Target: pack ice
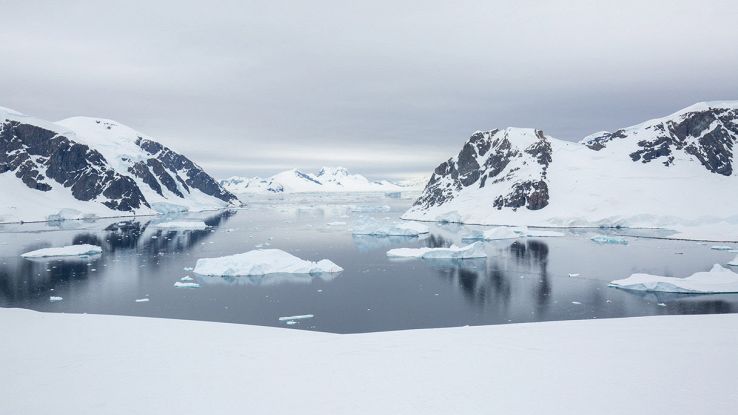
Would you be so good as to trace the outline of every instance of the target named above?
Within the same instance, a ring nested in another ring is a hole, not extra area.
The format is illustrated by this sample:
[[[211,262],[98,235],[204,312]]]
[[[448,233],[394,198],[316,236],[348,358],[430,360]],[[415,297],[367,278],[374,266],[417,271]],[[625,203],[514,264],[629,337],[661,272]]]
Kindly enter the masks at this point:
[[[427,247],[419,248],[398,248],[389,250],[386,255],[389,257],[404,258],[439,259],[459,259],[482,258],[487,258],[483,242],[476,242],[463,247],[452,245],[447,248],[431,248]]]
[[[302,274],[334,273],[343,271],[343,269],[328,259],[324,259],[316,262],[301,259],[287,252],[277,249],[259,249],[240,254],[214,258],[199,258],[193,271],[197,274],[211,276],[241,276],[275,274],[279,273]]]
[[[101,254],[102,250],[100,246],[85,244],[75,245],[52,248],[47,248],[36,250],[22,254],[21,256],[25,258],[61,257],[62,256],[85,256]]]
[[[706,272],[697,272],[686,278],[679,278],[659,276],[639,273],[633,274],[627,278],[610,282],[610,287],[639,291],[685,293],[738,293],[738,274],[717,264],[715,264],[711,270]]]

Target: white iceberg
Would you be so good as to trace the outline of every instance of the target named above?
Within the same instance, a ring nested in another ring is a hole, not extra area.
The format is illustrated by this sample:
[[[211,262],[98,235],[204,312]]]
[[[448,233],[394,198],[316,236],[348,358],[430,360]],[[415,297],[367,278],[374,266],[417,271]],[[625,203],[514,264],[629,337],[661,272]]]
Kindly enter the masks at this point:
[[[360,226],[351,232],[355,235],[388,236],[417,236],[421,234],[429,233],[429,228],[424,224],[416,222],[400,222],[393,224],[381,224],[373,223]]]
[[[344,271],[341,267],[329,260],[325,259],[315,262],[304,260],[279,249],[257,249],[245,253],[215,258],[202,258],[197,261],[194,272],[201,275],[212,276],[241,276],[275,274],[279,273],[300,274],[334,273]]]
[[[482,258],[487,258],[483,242],[476,242],[463,247],[453,245],[447,248],[431,248],[427,247],[419,248],[398,248],[389,250],[386,254],[388,257],[403,258],[441,259],[459,259]]]
[[[178,281],[174,283],[174,287],[179,288],[200,288],[200,284],[193,282],[186,282]]]
[[[628,241],[625,239],[620,237],[614,236],[601,235],[597,235],[597,236],[590,237],[592,241],[601,244],[618,244],[627,245]]]
[[[713,245],[715,246],[711,246],[712,251],[713,250],[724,251],[729,251],[733,249],[731,246],[721,245]]]
[[[51,257],[74,256],[85,256],[98,255],[102,253],[102,248],[96,245],[83,244],[79,245],[75,245],[52,248],[47,248],[36,250],[22,254],[21,256],[25,258],[38,258]]]
[[[50,302],[58,302],[63,300],[63,297],[57,296],[50,296],[49,299]]]
[[[315,316],[312,314],[308,314],[304,315],[299,315],[291,316],[279,317],[279,321],[289,321],[314,318],[313,317]]]
[[[167,222],[159,223],[152,225],[155,228],[169,229],[190,230],[202,230],[207,229],[208,226],[202,221],[173,221],[171,222]]]
[[[715,264],[711,270],[706,272],[697,272],[686,278],[679,278],[659,276],[647,274],[634,274],[627,278],[610,282],[611,287],[640,291],[682,293],[738,293],[738,274],[717,264]]]

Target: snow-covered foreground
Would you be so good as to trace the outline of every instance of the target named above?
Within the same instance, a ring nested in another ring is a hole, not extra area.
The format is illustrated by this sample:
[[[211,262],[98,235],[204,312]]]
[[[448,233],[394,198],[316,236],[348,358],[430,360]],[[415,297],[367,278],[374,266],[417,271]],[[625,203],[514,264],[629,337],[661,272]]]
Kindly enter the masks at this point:
[[[507,325],[343,335],[206,322],[95,315],[47,314],[18,309],[0,309],[3,340],[0,344],[0,394],[5,414],[191,414],[214,413],[305,414],[526,414],[535,413],[558,414],[694,413],[733,414],[738,404],[734,375],[738,370],[735,352],[738,348],[738,314],[653,317]]]

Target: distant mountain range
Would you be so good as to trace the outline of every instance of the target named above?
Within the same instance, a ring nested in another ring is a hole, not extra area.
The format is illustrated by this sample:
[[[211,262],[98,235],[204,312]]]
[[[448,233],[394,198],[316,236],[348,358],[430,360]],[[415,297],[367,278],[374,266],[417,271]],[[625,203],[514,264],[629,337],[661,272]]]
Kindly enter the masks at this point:
[[[738,184],[735,149],[738,138],[738,101],[698,103],[667,116],[615,131],[595,133],[578,142],[555,139],[536,129],[509,128],[475,132],[458,154],[438,166],[421,195],[402,218],[425,220],[450,220],[468,223],[555,226],[605,226],[656,227],[677,224],[692,225],[708,221],[738,220]]]
[[[40,221],[57,218],[78,218],[96,216],[118,216],[132,214],[150,214],[218,208],[241,205],[236,196],[224,189],[198,165],[149,137],[112,120],[84,117],[69,118],[55,123],[24,115],[16,111],[0,107],[0,188],[5,196],[0,199],[0,222],[29,221]]]
[[[420,179],[398,182],[391,182],[386,180],[378,181],[371,181],[360,174],[351,174],[344,167],[324,167],[316,174],[309,173],[294,169],[284,171],[268,178],[254,177],[250,178],[242,177],[233,177],[220,181],[221,186],[234,194],[251,193],[289,193],[312,192],[391,192],[413,190],[421,190],[427,181]]]

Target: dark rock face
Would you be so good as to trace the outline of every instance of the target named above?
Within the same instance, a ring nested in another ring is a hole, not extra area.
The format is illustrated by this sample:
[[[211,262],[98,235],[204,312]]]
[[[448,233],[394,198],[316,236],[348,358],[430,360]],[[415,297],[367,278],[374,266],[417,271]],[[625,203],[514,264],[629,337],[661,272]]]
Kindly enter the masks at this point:
[[[0,127],[0,173],[12,172],[29,188],[41,191],[48,191],[52,189],[52,181],[70,189],[76,199],[86,201],[96,199],[101,196],[107,199],[103,204],[115,210],[129,211],[149,205],[134,181],[114,171],[100,153],[86,146],[75,142],[52,131],[33,125],[10,120],[6,120]]]
[[[734,172],[733,159],[733,150],[738,134],[738,126],[735,122],[738,118],[738,110],[718,107],[687,112],[675,118],[657,121],[642,128],[651,137],[637,142],[638,149],[629,154],[631,160],[646,163],[657,161],[668,167],[674,163],[674,153],[680,151],[693,157],[712,173],[729,176]],[[632,137],[633,129],[624,129],[588,139],[584,144],[591,149],[599,151],[606,147],[610,141]]]
[[[222,188],[217,181],[207,174],[202,169],[189,159],[173,151],[157,142],[139,137],[135,143],[152,157],[147,162],[147,166],[165,187],[177,196],[184,197],[177,187],[176,182],[180,183],[188,193],[191,187],[199,190],[207,195],[215,197],[226,202],[237,202],[236,196]]]
[[[549,196],[546,180],[546,171],[552,160],[552,152],[551,143],[539,129],[535,131],[536,141],[521,149],[509,135],[509,131],[492,130],[492,131],[474,133],[456,157],[448,160],[437,167],[423,193],[413,206],[427,208],[440,205],[454,198],[460,190],[472,186],[483,188],[491,183],[510,183],[505,194],[499,194],[490,207],[499,209],[506,208],[516,209],[523,207],[532,210],[541,209],[548,205]],[[536,176],[534,180],[518,181],[515,174],[523,165],[532,166]],[[509,167],[514,161],[516,167]]]

